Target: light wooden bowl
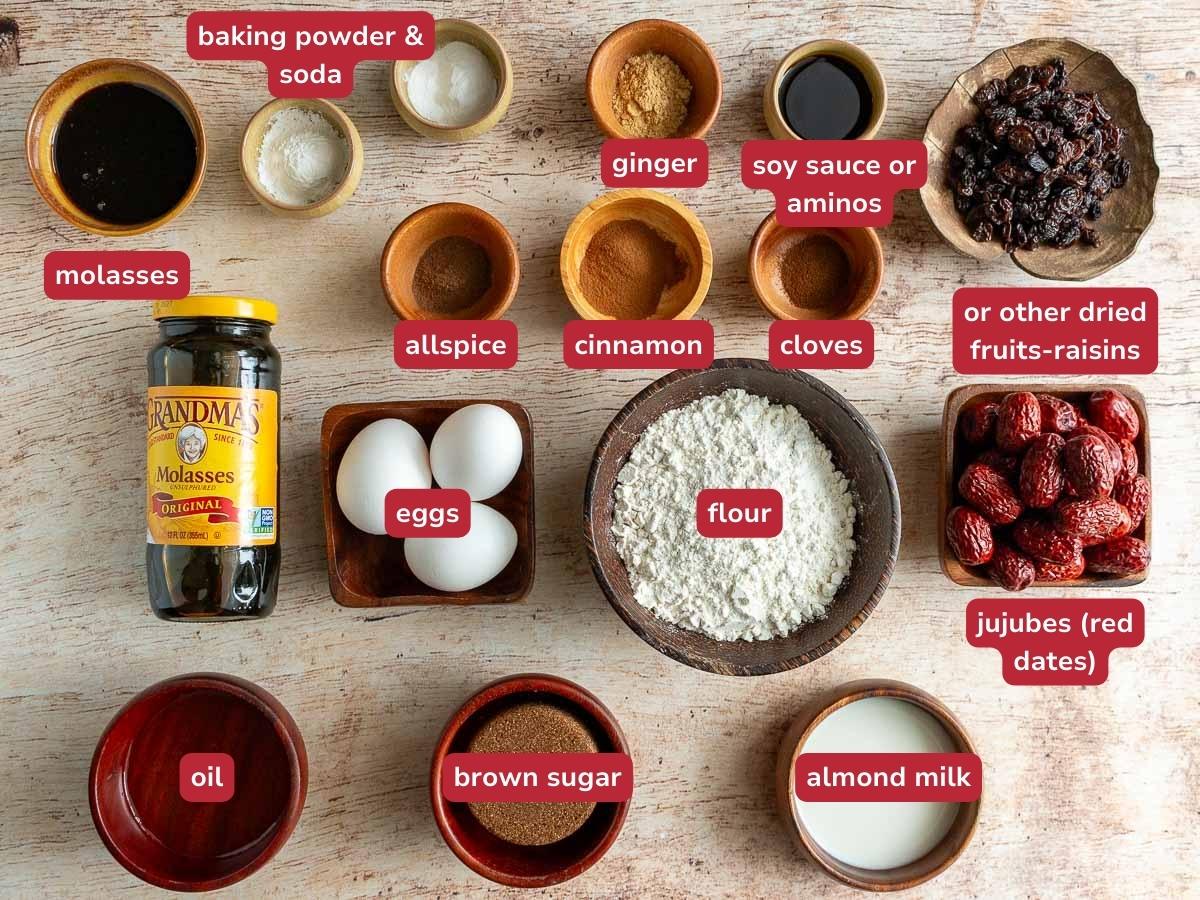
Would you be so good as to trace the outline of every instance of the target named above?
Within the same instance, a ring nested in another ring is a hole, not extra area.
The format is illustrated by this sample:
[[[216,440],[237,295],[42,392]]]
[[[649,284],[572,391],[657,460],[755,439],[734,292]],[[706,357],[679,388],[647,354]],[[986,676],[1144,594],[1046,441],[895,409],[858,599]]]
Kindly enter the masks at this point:
[[[993,79],[1006,77],[1019,65],[1039,65],[1056,56],[1066,60],[1073,90],[1098,93],[1116,122],[1128,131],[1121,154],[1132,162],[1132,172],[1125,186],[1110,193],[1103,203],[1103,216],[1091,224],[1103,240],[1100,247],[1083,246],[1080,242],[1069,248],[1040,247],[1032,251],[1018,250],[1009,255],[1019,268],[1038,278],[1083,282],[1102,274],[1131,256],[1152,221],[1159,169],[1155,159],[1153,134],[1140,109],[1136,88],[1107,55],[1075,41],[1064,39],[1033,39],[996,51],[958,76],[947,94],[930,115],[923,138],[929,154],[929,177],[919,194],[931,221],[943,238],[958,251],[981,261],[997,260],[1007,255],[999,241],[975,242],[954,205],[953,191],[949,187],[949,160],[958,131],[972,122],[979,112],[972,99],[980,86]]]
[[[604,135],[611,138],[633,137],[622,126],[612,107],[618,76],[628,58],[647,52],[658,52],[673,59],[693,85],[687,116],[674,138],[703,138],[715,121],[722,99],[722,77],[716,57],[706,43],[693,30],[674,22],[658,19],[646,19],[629,23],[610,34],[594,52],[586,76],[587,101],[595,122]]]
[[[321,483],[329,587],[333,598],[342,607],[367,608],[412,605],[461,605],[516,602],[524,598],[533,586],[536,557],[536,545],[532,424],[527,410],[518,403],[502,400],[461,399],[340,404],[327,410],[322,422],[320,443]],[[403,541],[386,535],[370,535],[357,530],[342,513],[336,498],[336,473],[349,443],[367,425],[384,418],[397,418],[413,426],[429,444],[438,428],[453,412],[476,403],[492,403],[511,414],[521,430],[523,457],[514,479],[498,494],[484,502],[513,523],[518,539],[515,554],[503,571],[485,584],[468,591],[444,592],[427,587],[412,574],[404,557]]]
[[[520,267],[517,246],[507,229],[495,218],[480,208],[462,203],[438,203],[417,210],[398,225],[389,238],[382,253],[380,266],[383,289],[388,303],[400,319],[421,320],[448,318],[429,312],[416,301],[412,287],[415,272],[424,252],[439,239],[454,236],[469,238],[479,244],[487,254],[492,268],[492,286],[475,305],[459,312],[452,318],[494,320],[502,317],[514,300],[520,280]]]
[[[355,191],[361,178],[364,162],[364,149],[358,132],[352,121],[334,103],[321,99],[275,99],[262,106],[248,122],[243,132],[240,156],[240,166],[244,181],[252,194],[264,207],[281,216],[295,218],[316,218],[330,214],[342,206]],[[342,181],[327,197],[308,205],[293,205],[279,202],[266,190],[258,176],[258,158],[263,139],[272,117],[277,113],[288,108],[308,109],[317,112],[326,118],[346,139],[349,152],[349,163]]]
[[[870,697],[891,697],[909,702],[925,710],[940,723],[955,745],[956,752],[975,754],[975,749],[964,727],[940,701],[919,688],[902,682],[882,679],[865,679],[844,684],[823,693],[808,703],[783,738],[777,759],[776,776],[777,808],[789,833],[801,851],[825,874],[852,887],[873,892],[888,892],[904,890],[923,884],[943,872],[959,858],[971,841],[977,825],[982,799],[962,804],[957,816],[941,842],[922,858],[905,866],[884,870],[868,870],[846,864],[830,855],[813,840],[795,810],[795,761],[813,730],[828,715],[852,702]]]
[[[949,510],[958,503],[956,486],[958,479],[968,463],[968,448],[958,427],[961,414],[968,407],[979,402],[1000,400],[1004,395],[1017,391],[1049,394],[1085,407],[1086,396],[1096,390],[1114,389],[1128,397],[1136,409],[1142,426],[1134,443],[1141,466],[1141,473],[1151,480],[1149,419],[1144,396],[1133,386],[1125,384],[1084,384],[1080,383],[1026,384],[968,384],[951,392],[946,401],[941,428],[941,452],[939,462],[939,501],[937,527],[941,565],[944,573],[953,582],[962,586],[997,588],[997,584],[986,576],[986,566],[968,567],[962,564],[948,545],[945,534],[945,522]],[[1148,570],[1132,576],[1100,575],[1086,572],[1080,578],[1070,581],[1036,582],[1030,587],[1073,588],[1103,588],[1129,586],[1142,583],[1148,575]],[[1143,522],[1131,535],[1142,539],[1151,549],[1151,519],[1153,510],[1149,509]],[[982,451],[974,450],[971,457]]]
[[[189,206],[197,194],[204,177],[207,160],[207,146],[204,128],[199,112],[182,86],[160,70],[141,62],[118,58],[103,58],[81,64],[62,74],[49,85],[35,103],[28,122],[25,138],[26,159],[32,183],[49,207],[67,222],[84,231],[107,237],[121,237],[147,233],[167,223]],[[172,209],[157,219],[132,225],[119,225],[97,219],[78,207],[66,194],[55,172],[54,157],[54,136],[66,112],[84,94],[95,88],[112,83],[130,83],[151,89],[170,100],[185,117],[196,139],[196,167],[194,176],[184,195]]]
[[[863,75],[872,94],[872,115],[863,132],[855,140],[873,139],[880,127],[887,107],[887,88],[882,75],[871,57],[856,45],[841,40],[823,39],[808,42],[794,49],[782,59],[765,85],[763,95],[763,112],[769,130],[774,138],[784,140],[797,140],[802,139],[788,125],[780,103],[780,92],[787,74],[800,62],[814,56],[830,56],[842,59],[848,62]]]
[[[781,371],[759,359],[719,359],[707,370],[677,370],[652,383],[625,405],[606,429],[596,449],[586,483],[584,534],[592,569],[603,592],[622,620],[654,649],[688,666],[717,674],[744,676],[778,673],[807,664],[829,652],[851,637],[871,614],[887,588],[899,550],[901,519],[900,501],[889,458],[870,425],[846,399],[818,379],[797,370]],[[851,481],[856,505],[854,536],[857,546],[851,568],[824,617],[782,637],[765,640],[722,641],[667,623],[635,600],[627,569],[616,548],[612,532],[617,477],[645,428],[667,411],[734,387],[798,409],[830,452],[838,469]]]
[[[761,306],[776,319],[795,320],[859,319],[865,315],[874,301],[881,282],[884,265],[882,247],[874,228],[789,228],[779,225],[773,211],[762,221],[751,242],[748,255],[748,268],[750,283]],[[804,307],[796,305],[782,288],[777,274],[781,258],[794,241],[806,239],[810,235],[824,235],[837,242],[846,254],[850,267],[850,277],[839,303],[826,307]]]
[[[446,801],[441,788],[442,766],[447,754],[467,751],[472,737],[491,716],[522,702],[535,701],[551,703],[584,721],[601,752],[631,753],[616,717],[595,695],[569,680],[552,675],[520,674],[494,681],[470,697],[451,717],[438,740],[431,763],[430,794],[434,818],[443,839],[459,860],[479,875],[501,885],[522,888],[544,888],[573,879],[595,865],[615,843],[625,821],[631,801],[598,803],[579,830],[560,841],[540,847],[516,846],[492,834],[473,815],[468,804]]]
[[[473,22],[457,19],[437,19],[435,26],[436,48],[455,41],[470,43],[481,51],[492,65],[497,81],[497,95],[495,103],[480,119],[462,126],[448,126],[439,124],[423,117],[412,107],[407,88],[407,74],[420,60],[397,60],[392,64],[389,89],[393,103],[403,120],[415,131],[424,136],[438,140],[452,142],[466,141],[482,135],[496,125],[506,114],[512,98],[514,78],[512,64],[502,44],[489,30]]]
[[[664,291],[653,319],[691,319],[704,302],[711,282],[713,263],[711,244],[702,223],[687,207],[668,195],[645,189],[624,189],[602,195],[583,208],[570,225],[564,237],[560,253],[560,275],[568,300],[581,318],[589,320],[609,320],[613,318],[597,310],[584,296],[580,280],[583,260],[591,240],[600,229],[615,221],[630,219],[645,222],[677,245],[687,264],[688,270],[685,277]]]

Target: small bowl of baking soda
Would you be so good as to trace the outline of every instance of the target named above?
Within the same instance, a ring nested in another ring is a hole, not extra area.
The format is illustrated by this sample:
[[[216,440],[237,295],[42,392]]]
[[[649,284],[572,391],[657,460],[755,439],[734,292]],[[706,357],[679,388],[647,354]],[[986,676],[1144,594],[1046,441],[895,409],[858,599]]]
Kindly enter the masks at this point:
[[[421,60],[399,60],[393,63],[389,88],[394,105],[402,118],[413,130],[424,136],[438,140],[457,142],[475,138],[492,128],[507,112],[513,91],[513,68],[504,47],[490,31],[472,22],[455,19],[438,19],[435,28],[435,50],[429,58]]]
[[[350,119],[335,104],[319,99],[276,99],[262,106],[249,121],[243,134],[240,163],[244,179],[251,192],[262,205],[278,215],[299,218],[314,218],[326,215],[341,207],[355,191],[362,173],[364,152],[358,132]]]

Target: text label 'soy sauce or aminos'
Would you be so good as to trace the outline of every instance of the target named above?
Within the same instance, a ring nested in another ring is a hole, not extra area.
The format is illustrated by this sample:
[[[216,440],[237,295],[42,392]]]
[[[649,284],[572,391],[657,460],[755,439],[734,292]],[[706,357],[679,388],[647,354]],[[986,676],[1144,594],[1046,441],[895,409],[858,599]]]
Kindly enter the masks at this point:
[[[156,302],[153,313],[160,326],[160,339],[148,355],[147,454],[147,574],[151,607],[162,619],[211,620],[268,616],[275,604],[280,565],[278,492],[280,356],[270,341],[270,328],[278,319],[275,305],[264,300],[227,296],[191,296],[180,300]]]

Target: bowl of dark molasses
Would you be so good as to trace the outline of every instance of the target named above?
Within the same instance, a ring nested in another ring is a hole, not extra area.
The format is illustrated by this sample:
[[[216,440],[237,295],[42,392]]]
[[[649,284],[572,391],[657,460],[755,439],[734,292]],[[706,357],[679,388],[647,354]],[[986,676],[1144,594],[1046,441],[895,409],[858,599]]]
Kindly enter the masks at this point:
[[[89,776],[89,802],[96,831],[117,862],[141,880],[166,890],[191,892],[215,890],[237,883],[265,865],[286,843],[301,816],[307,789],[307,754],[297,725],[282,704],[263,688],[242,679],[217,673],[199,673],[163,680],[134,697],[115,716],[98,742]],[[194,795],[185,782],[196,788],[220,788],[216,795]],[[213,755],[186,761],[191,754]]]
[[[886,85],[879,70],[871,58],[857,46],[843,41],[826,39],[808,42],[793,50],[783,58],[766,84],[763,97],[764,116],[772,136],[777,139],[833,140],[872,139],[880,127],[887,104]]]
[[[432,761],[430,787],[434,816],[443,839],[455,855],[474,872],[494,882],[511,887],[543,888],[571,880],[596,864],[615,842],[627,816],[629,802],[539,802],[483,803],[451,802],[444,797],[441,774],[447,755],[458,753],[630,753],[617,719],[595,695],[571,681],[551,675],[522,674],[495,681],[475,693],[450,718],[436,746]]]
[[[26,158],[33,184],[50,208],[69,223],[85,231],[109,237],[136,235],[156,229],[182,212],[197,195],[205,171],[207,151],[203,126],[198,111],[184,89],[166,74],[146,64],[130,60],[109,58],[94,60],[72,68],[54,80],[35,103],[26,131]]]

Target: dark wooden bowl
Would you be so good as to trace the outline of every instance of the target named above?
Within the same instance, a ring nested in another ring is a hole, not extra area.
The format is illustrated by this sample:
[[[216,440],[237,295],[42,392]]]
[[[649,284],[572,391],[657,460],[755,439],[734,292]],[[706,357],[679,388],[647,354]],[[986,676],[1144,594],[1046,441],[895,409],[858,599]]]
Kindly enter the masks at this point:
[[[866,679],[847,683],[824,692],[808,703],[784,736],[777,759],[776,776],[777,807],[787,829],[802,852],[825,874],[852,887],[877,892],[906,890],[932,879],[953,864],[965,850],[974,835],[983,798],[963,805],[943,840],[922,858],[905,866],[883,870],[870,870],[846,864],[833,857],[815,842],[795,811],[795,761],[812,731],[825,717],[847,704],[869,697],[891,697],[911,702],[930,713],[943,727],[954,743],[956,752],[977,753],[964,727],[942,703],[921,689],[902,682],[883,679]]]
[[[585,540],[595,576],[610,603],[630,628],[659,652],[695,668],[724,675],[761,675],[785,671],[816,660],[848,639],[870,615],[887,587],[898,554],[901,523],[900,501],[890,461],[873,429],[851,404],[824,383],[803,372],[777,370],[761,359],[719,359],[707,370],[678,370],[652,383],[623,407],[601,437],[587,480],[585,495]],[[610,534],[615,503],[614,490],[618,474],[645,428],[666,411],[734,387],[797,408],[832,454],[836,466],[851,480],[856,499],[855,555],[852,567],[824,618],[783,637],[760,641],[722,641],[666,623],[634,599],[626,569]]]
[[[444,841],[464,864],[488,880],[511,887],[542,888],[573,879],[594,865],[615,842],[628,813],[629,801],[597,804],[588,820],[576,832],[561,841],[541,847],[516,846],[493,835],[473,816],[467,803],[446,802],[441,791],[441,766],[447,754],[466,751],[474,734],[490,717],[517,703],[533,700],[555,703],[587,723],[600,752],[631,753],[617,719],[593,694],[571,681],[551,675],[523,674],[494,681],[469,698],[449,720],[435,748],[431,766],[430,795],[435,819]]]
[[[1015,390],[1049,394],[1081,405],[1088,395],[1096,390],[1113,389],[1125,394],[1135,406],[1142,424],[1135,443],[1141,465],[1141,473],[1151,480],[1149,419],[1143,395],[1131,385],[1059,383],[1055,384],[980,384],[963,386],[951,392],[946,401],[941,428],[942,451],[940,455],[938,535],[941,565],[944,572],[954,583],[965,586],[998,588],[996,583],[984,575],[984,567],[965,567],[948,546],[945,534],[946,515],[958,497],[955,486],[968,462],[965,443],[957,426],[962,410],[974,403],[989,400],[996,401]],[[1142,583],[1147,577],[1148,570],[1133,576],[1117,576],[1086,573],[1079,579],[1055,582],[1036,582],[1032,585],[1059,588],[1080,587],[1084,588],[1129,586]],[[1141,525],[1130,534],[1151,545],[1151,508]]]
[[[525,408],[518,403],[502,400],[460,399],[343,404],[330,408],[324,416],[321,435],[322,488],[329,584],[332,596],[339,605],[358,608],[409,605],[481,604],[515,602],[524,598],[532,587],[535,567],[534,468],[531,418]],[[489,582],[468,592],[440,592],[425,585],[411,573],[404,556],[402,541],[385,535],[371,535],[357,530],[343,515],[336,501],[336,474],[343,454],[352,439],[367,425],[382,418],[401,419],[416,428],[428,444],[443,421],[460,408],[478,403],[488,403],[501,407],[513,416],[521,432],[524,447],[521,465],[511,483],[504,490],[484,503],[504,515],[516,529],[518,541],[514,556],[505,569]]]
[[[979,87],[994,78],[1005,78],[1019,65],[1039,65],[1056,56],[1066,60],[1073,90],[1099,93],[1106,108],[1127,134],[1122,153],[1133,165],[1128,183],[1105,198],[1102,217],[1093,224],[1103,242],[1101,247],[1087,247],[1079,243],[1069,248],[1040,247],[1032,251],[1016,250],[1011,255],[1013,262],[1030,274],[1043,279],[1078,281],[1094,278],[1131,256],[1153,218],[1155,193],[1160,173],[1154,155],[1153,134],[1142,113],[1135,86],[1107,55],[1075,41],[1057,38],[1029,40],[994,52],[959,76],[928,120],[924,137],[929,156],[928,180],[920,190],[921,200],[935,228],[954,249],[980,260],[998,259],[1006,254],[999,242],[975,242],[954,206],[953,194],[948,185],[949,159],[959,129],[973,121],[978,112],[972,98]]]
[[[138,878],[158,887],[175,891],[210,891],[240,882],[266,864],[287,841],[300,818],[306,797],[308,764],[304,743],[296,723],[279,701],[259,686],[234,676],[199,672],[161,681],[136,696],[117,713],[99,740],[92,762],[89,781],[89,799],[93,820],[100,837],[118,862]],[[179,766],[184,753],[229,753],[235,764],[235,796],[222,803],[194,803],[183,800],[179,792]]]

